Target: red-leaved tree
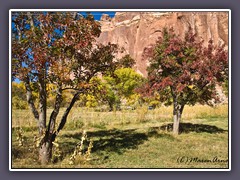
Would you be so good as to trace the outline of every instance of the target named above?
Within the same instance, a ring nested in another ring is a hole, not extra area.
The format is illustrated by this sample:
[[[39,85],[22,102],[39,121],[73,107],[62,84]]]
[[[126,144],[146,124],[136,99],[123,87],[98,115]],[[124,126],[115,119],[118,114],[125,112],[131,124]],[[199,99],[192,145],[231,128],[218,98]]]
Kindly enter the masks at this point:
[[[186,105],[194,105],[198,103],[211,105],[213,103],[217,103],[219,99],[216,89],[216,85],[221,85],[228,77],[228,52],[224,46],[215,46],[210,39],[206,48],[203,43],[193,32],[190,27],[183,40],[176,35],[173,28],[169,29],[163,28],[162,35],[157,41],[155,45],[144,49],[143,57],[149,60],[150,64],[148,68],[148,82],[142,90],[143,94],[150,95],[157,91],[160,95],[160,100],[169,105],[173,104],[173,134],[179,134],[179,126],[184,107]]]
[[[41,163],[46,164],[51,160],[53,143],[56,137],[65,124],[69,113],[74,104],[82,93],[86,93],[91,88],[89,85],[90,79],[99,73],[103,73],[114,70],[116,63],[113,59],[118,47],[112,44],[105,45],[97,44],[95,40],[101,33],[99,22],[95,21],[93,16],[89,14],[85,17],[75,12],[12,12],[12,41],[11,45],[12,61],[12,78],[18,78],[25,83],[27,99],[30,109],[38,123],[40,143],[39,158]],[[59,124],[56,124],[56,119],[59,113],[60,107],[63,100],[63,92],[70,89],[74,91],[72,99],[62,116]],[[54,84],[55,88],[52,90],[56,95],[54,108],[47,122],[47,96],[49,92],[46,87],[47,84]],[[39,107],[37,107],[32,94],[34,86],[39,95]]]

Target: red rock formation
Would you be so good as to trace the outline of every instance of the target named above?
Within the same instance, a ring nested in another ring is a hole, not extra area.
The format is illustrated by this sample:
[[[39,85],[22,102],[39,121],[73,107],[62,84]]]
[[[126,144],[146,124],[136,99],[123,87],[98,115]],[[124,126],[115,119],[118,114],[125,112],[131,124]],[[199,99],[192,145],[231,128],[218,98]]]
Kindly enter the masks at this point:
[[[105,15],[100,20],[102,32],[98,40],[100,42],[104,44],[109,42],[118,44],[119,46],[124,48],[126,52],[124,53],[129,53],[136,61],[136,70],[145,76],[147,75],[146,69],[147,65],[146,61],[142,59],[142,55],[143,49],[151,44],[155,43],[156,39],[161,35],[161,30],[165,27],[173,27],[176,33],[183,37],[190,25],[196,33],[204,39],[205,43],[207,43],[209,39],[213,39],[215,44],[224,44],[228,45],[228,12],[117,12],[114,18],[111,19],[109,16]]]

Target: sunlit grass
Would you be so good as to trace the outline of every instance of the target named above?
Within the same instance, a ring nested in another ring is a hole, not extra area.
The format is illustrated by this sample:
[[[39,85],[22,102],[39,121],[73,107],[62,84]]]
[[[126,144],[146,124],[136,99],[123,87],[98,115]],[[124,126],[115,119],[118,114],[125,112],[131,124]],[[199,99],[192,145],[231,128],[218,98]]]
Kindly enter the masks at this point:
[[[110,125],[114,126],[119,125],[149,122],[167,122],[172,119],[172,114],[173,110],[172,106],[165,107],[165,106],[152,110],[148,110],[147,106],[138,108],[137,110],[120,111],[112,112],[95,112],[94,109],[88,108],[73,108],[68,117],[68,121],[66,126],[71,126],[68,128],[72,129],[75,125],[78,129],[79,127],[78,123],[82,126],[91,127],[97,126],[101,127]],[[205,106],[201,105],[196,105],[194,106],[186,106],[183,112],[182,121],[188,121],[192,119],[215,118],[228,118],[228,105],[221,105],[214,107]],[[29,110],[12,110],[12,127],[23,126],[36,126],[37,123]],[[63,114],[64,108],[60,112],[57,121],[59,123],[61,115]],[[48,108],[48,118],[52,110]]]
[[[200,163],[193,162],[188,164],[177,162],[177,158],[185,156],[192,158],[197,157],[201,159],[210,159],[217,157],[223,160],[228,159],[228,105],[221,105],[214,108],[207,106],[198,105],[194,106],[186,106],[183,113],[182,122],[184,126],[183,132],[177,137],[173,136],[171,132],[162,127],[172,123],[172,107],[161,107],[150,111],[146,106],[135,110],[128,110],[112,112],[97,112],[93,109],[81,108],[74,108],[69,115],[66,125],[57,138],[62,155],[61,160],[43,167],[38,163],[38,150],[34,146],[33,134],[37,135],[36,122],[28,110],[13,110],[12,115],[12,161],[13,168],[227,168],[229,163]],[[88,138],[93,141],[93,147],[91,155],[91,160],[85,161],[81,160],[73,165],[68,164],[69,159],[76,145],[80,141],[83,130],[87,130]],[[16,127],[23,127],[25,140],[23,146],[19,147],[17,142]],[[48,117],[49,117],[51,110],[48,110]],[[57,121],[59,124],[60,118]],[[63,113],[62,109],[60,115]]]

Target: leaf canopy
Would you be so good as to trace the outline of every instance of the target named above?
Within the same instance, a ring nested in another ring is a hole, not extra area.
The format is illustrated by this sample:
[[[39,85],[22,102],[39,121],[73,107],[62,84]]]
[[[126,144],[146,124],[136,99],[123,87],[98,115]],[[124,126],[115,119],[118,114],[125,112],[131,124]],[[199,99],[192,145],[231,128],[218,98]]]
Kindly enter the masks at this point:
[[[183,105],[188,104],[193,105],[197,103],[197,102],[210,104],[210,100],[214,99],[216,103],[219,99],[217,92],[216,91],[216,84],[222,84],[228,77],[228,53],[224,46],[215,46],[212,40],[209,40],[207,47],[204,46],[204,42],[200,40],[193,32],[190,27],[183,40],[178,36],[177,36],[172,28],[168,30],[166,28],[162,30],[162,35],[154,45],[145,49],[144,57],[148,59],[150,63],[148,70],[148,75],[149,83],[144,87],[145,95],[150,95],[156,91],[160,93],[161,101],[171,102],[170,97],[176,99],[178,103]]]

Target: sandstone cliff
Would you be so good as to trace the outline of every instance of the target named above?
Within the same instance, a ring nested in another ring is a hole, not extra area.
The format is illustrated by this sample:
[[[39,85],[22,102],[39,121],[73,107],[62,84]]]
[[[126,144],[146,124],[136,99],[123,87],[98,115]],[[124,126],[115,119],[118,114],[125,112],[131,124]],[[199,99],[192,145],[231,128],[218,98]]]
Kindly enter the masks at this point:
[[[209,39],[213,39],[215,44],[224,44],[228,45],[228,12],[117,12],[114,18],[111,19],[108,15],[103,15],[100,21],[101,27],[102,32],[98,40],[100,42],[104,44],[109,42],[117,44],[125,49],[125,53],[129,53],[136,61],[136,70],[145,76],[147,75],[146,69],[147,65],[146,61],[142,59],[142,55],[143,49],[151,44],[155,43],[156,39],[161,35],[161,30],[165,27],[173,27],[176,33],[183,37],[190,25],[196,33],[204,39],[205,43],[207,43]]]

